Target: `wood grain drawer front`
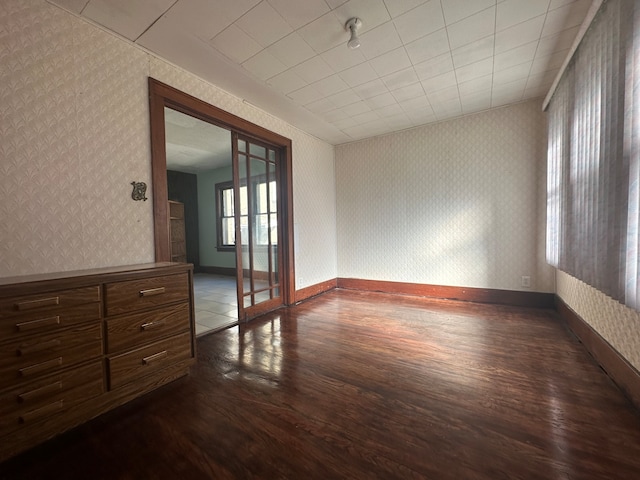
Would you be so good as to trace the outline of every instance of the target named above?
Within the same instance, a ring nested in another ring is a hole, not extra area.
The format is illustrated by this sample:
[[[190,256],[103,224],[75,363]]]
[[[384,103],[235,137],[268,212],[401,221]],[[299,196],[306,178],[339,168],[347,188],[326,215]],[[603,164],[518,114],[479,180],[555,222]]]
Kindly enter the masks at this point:
[[[70,307],[90,303],[96,303],[101,301],[101,290],[99,285],[94,286],[53,292],[49,293],[16,297],[4,298],[0,299],[0,320],[4,320],[7,317],[19,317],[37,312],[41,314],[44,312],[55,314],[53,313],[64,311]]]
[[[168,336],[184,332],[190,330],[190,323],[189,304],[185,302],[175,305],[171,305],[147,312],[107,319],[107,352],[112,353],[124,350],[129,350],[138,346],[152,342]]]
[[[100,395],[104,390],[102,361],[98,360],[82,367],[54,375],[50,375],[9,390],[0,395],[0,434],[9,432],[19,428],[24,425],[30,425],[50,418],[85,400]]]
[[[135,350],[108,358],[109,384],[111,390],[135,380],[192,357],[191,334],[187,332],[152,344]]]
[[[106,284],[106,314],[109,316],[132,312],[137,310],[151,308],[155,306],[164,305],[181,301],[188,300],[190,291],[188,274],[182,274],[163,276]]]
[[[102,307],[101,303],[96,302],[57,309],[41,312],[32,312],[10,317],[0,319],[0,339],[3,341],[13,338],[18,338],[27,335],[51,332],[60,330],[72,325],[91,320],[96,320],[101,318]]]
[[[100,356],[103,352],[102,345],[101,322],[92,322],[74,326],[65,330],[41,335],[22,338],[16,341],[4,343],[0,348],[0,385],[25,383],[40,376],[60,371],[71,365]]]

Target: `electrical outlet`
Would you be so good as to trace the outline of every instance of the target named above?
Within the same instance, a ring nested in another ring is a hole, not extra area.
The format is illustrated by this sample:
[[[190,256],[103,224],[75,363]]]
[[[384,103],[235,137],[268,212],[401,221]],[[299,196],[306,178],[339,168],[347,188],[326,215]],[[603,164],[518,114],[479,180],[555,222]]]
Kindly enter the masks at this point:
[[[521,279],[521,286],[523,287],[527,287],[527,288],[531,287],[531,280],[530,276],[522,276]]]

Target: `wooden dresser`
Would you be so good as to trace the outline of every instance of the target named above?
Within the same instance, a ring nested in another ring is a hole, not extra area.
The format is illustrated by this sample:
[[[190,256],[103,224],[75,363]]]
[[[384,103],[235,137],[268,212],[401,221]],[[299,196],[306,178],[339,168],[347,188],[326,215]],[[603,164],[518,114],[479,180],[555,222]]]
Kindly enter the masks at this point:
[[[155,263],[150,264],[0,279],[0,461],[7,458],[186,374],[195,360],[195,342],[192,265],[182,263]]]

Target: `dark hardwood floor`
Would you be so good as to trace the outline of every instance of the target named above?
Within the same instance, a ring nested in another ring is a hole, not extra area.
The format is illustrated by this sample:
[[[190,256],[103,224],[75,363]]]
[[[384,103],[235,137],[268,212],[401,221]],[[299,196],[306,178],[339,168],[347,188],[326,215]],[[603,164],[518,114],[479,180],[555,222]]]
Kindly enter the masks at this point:
[[[423,299],[351,291],[335,290],[300,305],[198,340],[198,363],[192,375],[0,465],[0,479],[203,479],[246,478],[281,479],[573,479],[640,479],[640,415],[551,311]]]

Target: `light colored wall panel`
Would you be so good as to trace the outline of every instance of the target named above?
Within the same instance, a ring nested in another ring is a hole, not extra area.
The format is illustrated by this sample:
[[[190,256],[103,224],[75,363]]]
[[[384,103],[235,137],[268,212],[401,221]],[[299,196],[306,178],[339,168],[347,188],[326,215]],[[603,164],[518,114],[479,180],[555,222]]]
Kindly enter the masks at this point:
[[[342,277],[443,285],[522,290],[521,276],[531,276],[531,290],[553,292],[553,271],[544,262],[541,231],[544,227],[543,203],[539,202],[545,158],[545,120],[538,101],[526,103],[337,147],[336,154],[338,241],[338,274]]]
[[[579,280],[557,269],[557,295],[621,354],[632,365],[640,371],[640,313],[625,306]]]
[[[310,235],[300,237],[296,246],[295,269],[304,281],[298,281],[298,288],[336,277],[335,186],[333,147],[206,82],[144,51],[128,41],[116,37],[42,0],[8,0],[0,3],[0,31],[6,32],[0,45],[0,105],[3,120],[0,127],[0,277],[153,261],[153,230],[152,201],[136,202],[130,199],[132,181],[151,181],[147,77],[151,76],[232,113],[292,139],[294,154],[294,223],[309,226]]]

